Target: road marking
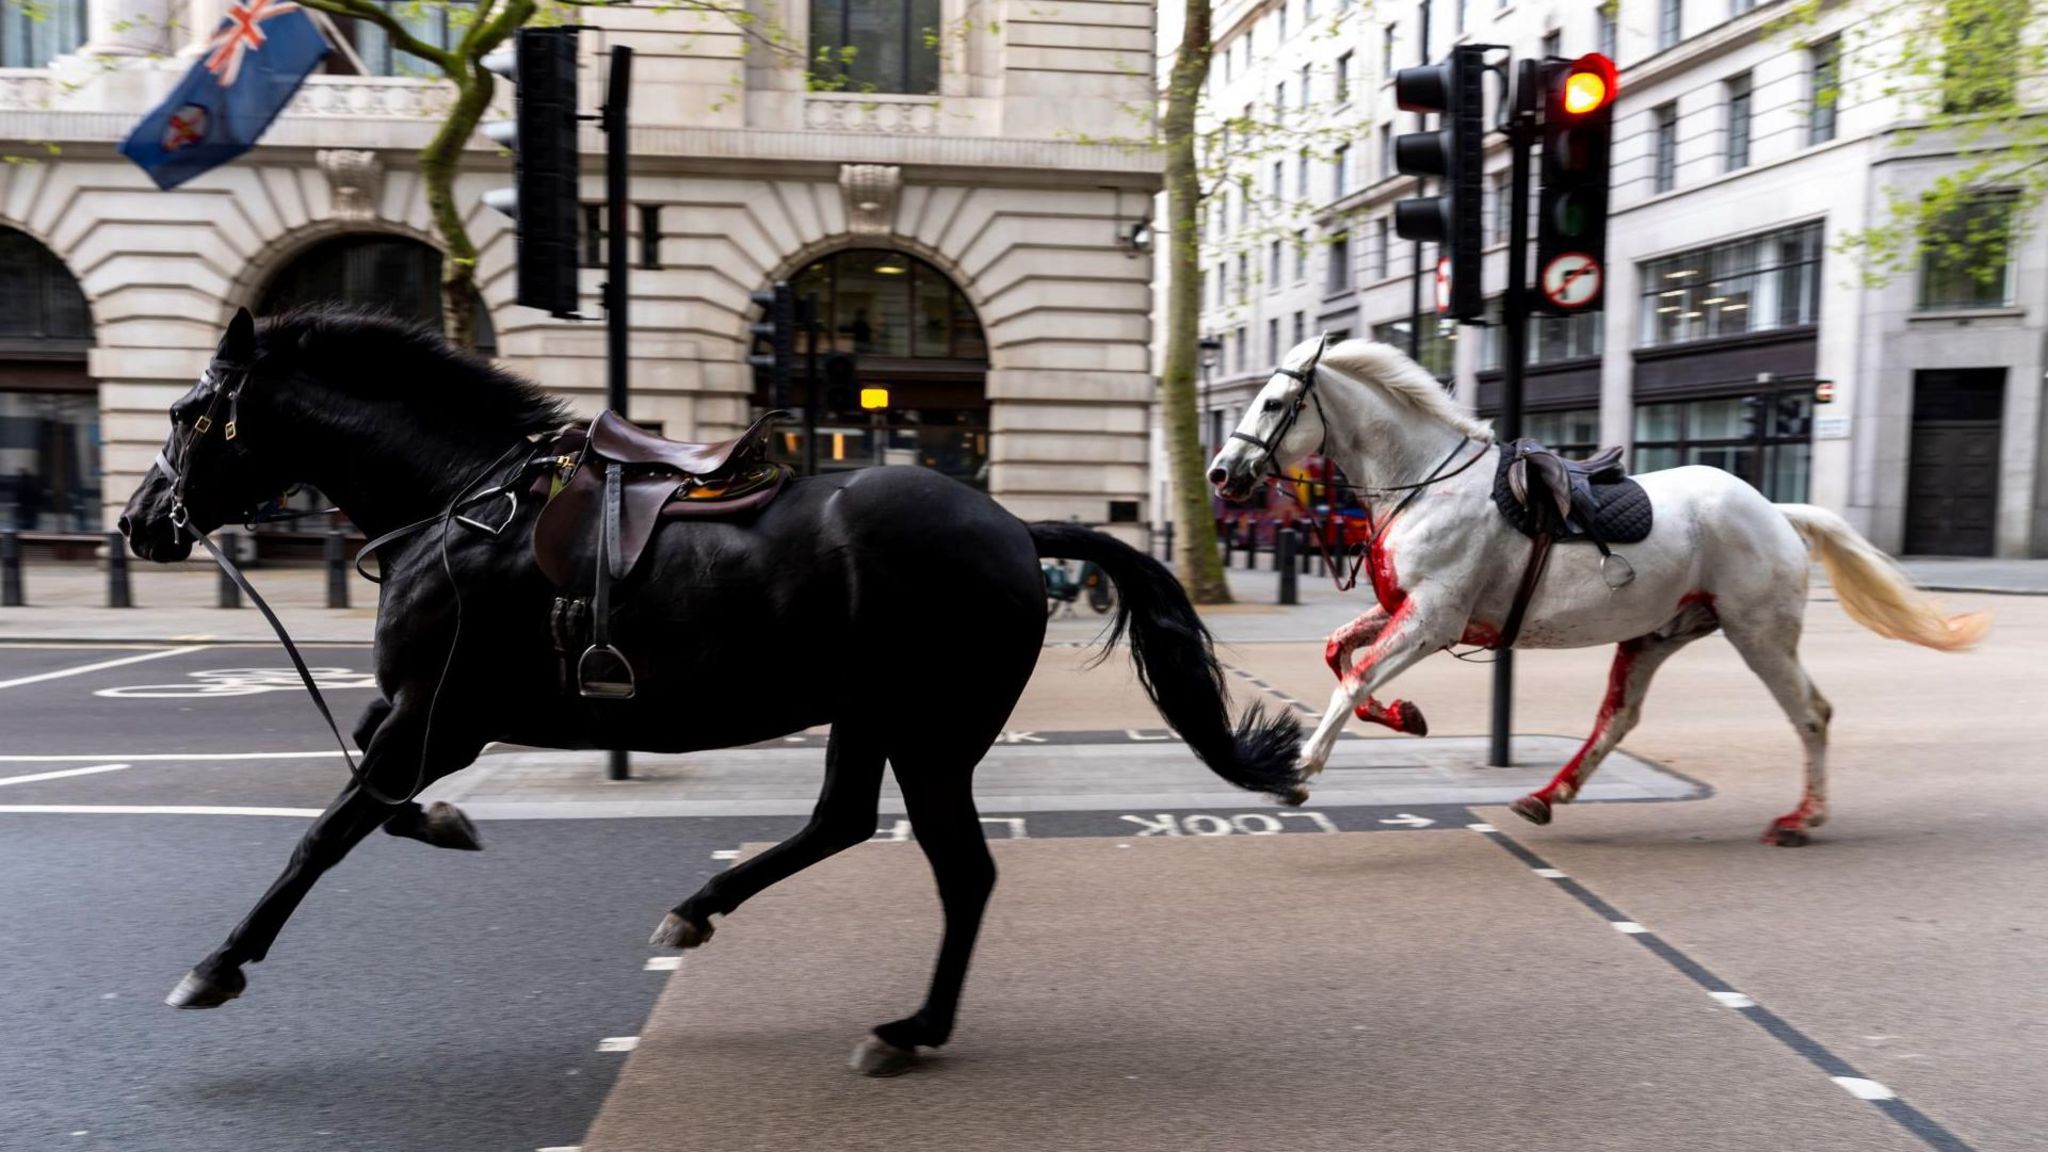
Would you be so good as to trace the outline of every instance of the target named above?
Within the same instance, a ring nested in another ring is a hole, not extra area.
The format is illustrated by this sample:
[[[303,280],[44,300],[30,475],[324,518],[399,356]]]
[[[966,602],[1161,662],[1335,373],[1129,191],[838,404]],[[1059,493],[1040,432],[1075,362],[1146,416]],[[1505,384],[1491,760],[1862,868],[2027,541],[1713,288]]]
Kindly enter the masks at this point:
[[[1896,1094],[1883,1084],[1866,1078],[1839,1075],[1832,1078],[1837,1084],[1859,1099],[1870,1101],[1883,1101],[1897,1099]]]
[[[206,815],[271,816],[313,818],[321,815],[322,809],[304,808],[217,806],[84,805],[53,805],[0,805],[0,814],[153,815]]]
[[[56,770],[47,772],[0,778],[0,786],[14,785],[61,778],[90,775],[125,769],[132,766],[126,763],[114,763],[84,767]]]
[[[1612,927],[1619,932],[1632,935],[1643,934],[1648,931],[1644,926],[1636,922],[1623,920],[1610,922]]]
[[[538,1149],[537,1152],[582,1152],[583,1146],[578,1145],[574,1146],[549,1146]]]
[[[1542,878],[1555,880],[1567,878],[1567,874],[1556,868],[1537,868],[1532,870],[1535,875]]]
[[[608,1037],[600,1040],[597,1050],[602,1053],[630,1052],[637,1048],[640,1040],[640,1036],[624,1036],[622,1037]]]
[[[678,955],[649,957],[645,962],[643,971],[675,971],[680,969],[682,957]]]
[[[0,682],[0,689],[4,689],[79,675],[122,666],[202,651],[202,647],[186,646],[143,653],[85,665],[26,676]]]
[[[1734,991],[1710,991],[1710,996],[1724,1006],[1733,1009],[1741,1009],[1755,1007],[1755,1001],[1747,995]]]
[[[1403,812],[1392,818],[1382,818],[1378,822],[1384,825],[1400,825],[1416,829],[1430,826],[1436,823],[1434,819]]]
[[[127,755],[115,754],[15,754],[0,755],[0,763],[46,763],[108,761],[147,762],[283,760],[333,758],[341,756],[339,749],[321,751],[230,753],[158,753]]]
[[[725,849],[721,850],[714,850],[711,854],[712,859],[722,861],[728,861],[735,860],[739,857],[740,853],[738,849]]]
[[[1489,823],[1479,822],[1466,824],[1466,829],[1481,833],[1492,833],[1496,831],[1496,827]]]

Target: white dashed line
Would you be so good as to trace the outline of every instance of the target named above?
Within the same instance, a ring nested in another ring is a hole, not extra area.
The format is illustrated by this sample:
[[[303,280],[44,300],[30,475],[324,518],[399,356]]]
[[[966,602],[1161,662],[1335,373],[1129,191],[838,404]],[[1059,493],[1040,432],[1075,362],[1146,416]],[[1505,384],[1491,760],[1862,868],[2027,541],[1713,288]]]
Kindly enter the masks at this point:
[[[14,785],[61,778],[90,775],[125,769],[132,766],[125,763],[115,763],[67,769],[10,777],[0,778],[0,786]]]
[[[1876,1081],[1864,1078],[1844,1076],[1832,1076],[1832,1080],[1855,1097],[1867,1101],[1878,1101],[1896,1099],[1896,1094],[1886,1086]]]
[[[1483,833],[1487,833],[1496,831],[1496,827],[1489,823],[1471,823],[1466,826],[1468,830]]]
[[[711,857],[715,860],[728,861],[737,859],[740,853],[738,849],[728,849],[726,850],[716,850],[711,853]]]
[[[644,970],[651,971],[674,971],[680,969],[682,956],[655,956],[647,959],[644,965]]]
[[[1724,1007],[1736,1009],[1755,1007],[1755,1001],[1746,995],[1736,991],[1713,991],[1708,994]]]
[[[1556,880],[1567,878],[1567,874],[1561,870],[1553,868],[1544,867],[1531,869],[1536,876],[1547,879]]]
[[[129,656],[85,665],[0,681],[0,689],[4,689],[63,678],[149,661],[201,651],[199,647],[179,647]]]
[[[1610,921],[1611,926],[1617,931],[1626,934],[1643,934],[1648,932],[1647,928],[1637,922],[1627,921]]]
[[[601,1053],[617,1053],[630,1052],[636,1049],[641,1038],[637,1036],[625,1036],[621,1037],[609,1037],[601,1039],[596,1050]]]
[[[197,815],[274,816],[312,818],[320,816],[322,809],[294,808],[206,806],[83,805],[0,805],[0,814],[143,815]]]
[[[537,1152],[582,1152],[583,1146],[577,1145],[573,1146],[551,1146],[538,1149]]]

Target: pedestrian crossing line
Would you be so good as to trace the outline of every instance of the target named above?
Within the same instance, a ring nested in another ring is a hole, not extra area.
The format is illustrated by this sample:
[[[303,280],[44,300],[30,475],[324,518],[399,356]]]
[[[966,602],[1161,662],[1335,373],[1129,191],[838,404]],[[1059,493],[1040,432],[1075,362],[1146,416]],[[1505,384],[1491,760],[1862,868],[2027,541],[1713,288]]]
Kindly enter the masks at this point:
[[[619,1053],[630,1052],[636,1049],[641,1037],[635,1036],[609,1037],[601,1039],[596,1050],[601,1053]]]
[[[127,769],[132,765],[125,763],[112,763],[8,777],[0,777],[0,787],[64,778],[91,775]]]

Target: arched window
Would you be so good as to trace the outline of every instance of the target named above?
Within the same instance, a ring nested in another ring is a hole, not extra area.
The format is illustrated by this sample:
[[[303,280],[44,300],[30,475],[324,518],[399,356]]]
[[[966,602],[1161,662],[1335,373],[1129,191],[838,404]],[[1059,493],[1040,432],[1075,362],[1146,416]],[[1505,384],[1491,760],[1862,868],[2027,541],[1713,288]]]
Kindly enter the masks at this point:
[[[33,238],[16,230],[0,226],[0,525],[28,531],[93,532],[101,526],[99,405],[96,386],[85,370],[92,326],[83,292],[62,262]]]
[[[258,313],[267,314],[300,304],[334,301],[380,308],[402,318],[442,326],[441,254],[431,246],[409,238],[379,235],[350,235],[322,241],[300,255],[272,279],[260,298]],[[477,353],[487,356],[496,355],[495,337],[487,310],[479,306],[477,316]]]
[[[19,0],[0,1],[0,68],[45,68],[54,58],[76,51],[86,40],[86,0],[42,0],[32,3]]]
[[[939,47],[943,38],[939,0],[811,0],[811,58],[815,84],[829,90],[923,95],[936,94],[939,88]]]

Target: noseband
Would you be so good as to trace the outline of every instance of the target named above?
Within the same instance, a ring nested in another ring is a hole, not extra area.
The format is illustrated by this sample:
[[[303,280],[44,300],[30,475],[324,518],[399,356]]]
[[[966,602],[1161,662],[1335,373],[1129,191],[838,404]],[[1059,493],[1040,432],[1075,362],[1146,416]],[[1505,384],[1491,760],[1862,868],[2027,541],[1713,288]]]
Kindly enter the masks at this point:
[[[190,483],[194,451],[218,425],[222,429],[222,443],[232,442],[237,438],[239,397],[250,377],[249,368],[239,365],[208,366],[206,380],[211,386],[211,395],[205,411],[194,421],[177,447],[177,460],[174,464],[166,449],[160,449],[154,461],[155,467],[171,481],[172,505],[170,519],[175,531],[181,534],[189,532],[202,540],[205,535],[190,529],[190,514],[186,499]],[[224,399],[227,407],[225,421],[217,420]]]
[[[1324,430],[1324,445],[1319,445],[1318,455],[1327,441],[1328,424],[1315,389],[1317,365],[1330,340],[1324,335],[1305,364],[1299,368],[1277,367],[1274,373],[1288,377],[1302,384],[1302,389],[1283,416],[1281,422],[1269,439],[1263,439],[1239,430],[1233,430],[1230,438],[1247,442],[1264,454],[1253,473],[1270,470],[1278,476],[1277,445],[1283,442],[1298,419],[1300,413],[1309,403],[1314,403]]]

